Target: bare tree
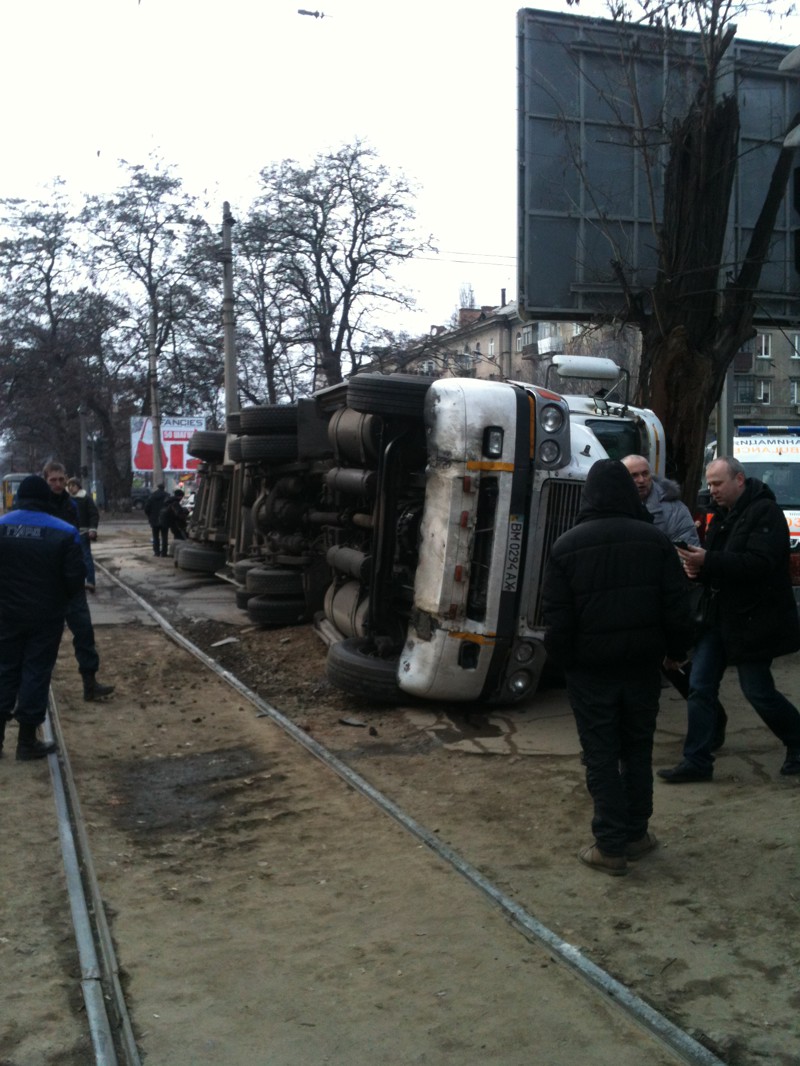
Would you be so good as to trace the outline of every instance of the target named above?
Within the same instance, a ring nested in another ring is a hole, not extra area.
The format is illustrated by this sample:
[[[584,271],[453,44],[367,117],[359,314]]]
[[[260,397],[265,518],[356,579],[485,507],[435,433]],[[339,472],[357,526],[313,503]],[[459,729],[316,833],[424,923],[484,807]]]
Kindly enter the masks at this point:
[[[7,237],[0,244],[0,322],[4,351],[0,366],[0,387],[4,401],[0,406],[0,425],[10,439],[13,453],[22,454],[29,469],[38,469],[45,460],[54,456],[64,461],[72,472],[78,472],[82,453],[81,426],[90,426],[106,443],[100,478],[115,493],[121,476],[118,464],[117,434],[119,419],[114,416],[130,402],[136,388],[136,377],[119,357],[114,343],[121,317],[120,309],[90,286],[85,254],[80,244],[79,231],[62,183],[55,181],[49,202],[14,200],[1,202],[0,212]]]
[[[361,364],[360,348],[374,342],[375,311],[390,306],[411,307],[412,300],[394,286],[391,276],[393,266],[429,246],[413,234],[412,188],[403,176],[394,175],[378,161],[374,150],[357,141],[334,152],[318,156],[309,168],[290,160],[262,170],[262,194],[255,208],[277,222],[280,253],[275,274],[282,289],[291,295],[300,315],[300,333],[296,340],[312,348],[314,377],[331,384],[341,381],[343,373],[354,373]]]
[[[292,402],[303,388],[303,368],[300,350],[304,335],[302,310],[295,292],[287,287],[281,267],[285,244],[280,221],[269,204],[262,204],[237,224],[233,233],[236,278],[238,374],[240,395],[252,403],[266,399],[271,405],[288,399]],[[312,379],[308,373],[306,385]]]
[[[137,349],[147,351],[147,399],[143,410],[152,416],[156,434],[160,426],[163,371],[172,386],[171,405],[198,402],[215,405],[223,374],[217,312],[220,300],[218,291],[209,304],[209,295],[219,283],[214,266],[216,241],[199,213],[196,200],[183,191],[181,179],[157,160],[151,160],[149,167],[120,161],[127,178],[111,197],[89,196],[80,218],[94,238],[95,267],[128,301],[131,320],[138,335]],[[161,473],[159,449],[154,449],[156,480]],[[216,344],[217,360],[204,358]],[[209,340],[209,330],[214,330],[214,340]]]

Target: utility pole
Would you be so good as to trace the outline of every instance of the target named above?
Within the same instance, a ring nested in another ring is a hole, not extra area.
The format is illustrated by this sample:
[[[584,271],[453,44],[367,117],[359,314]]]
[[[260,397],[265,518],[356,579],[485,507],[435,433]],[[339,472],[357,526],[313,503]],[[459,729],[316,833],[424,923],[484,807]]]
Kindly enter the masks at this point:
[[[222,314],[224,357],[225,412],[227,416],[239,409],[236,363],[234,296],[232,260],[232,228],[235,222],[231,214],[229,202],[225,201],[223,205],[222,249],[220,258],[223,266],[223,289]]]
[[[150,397],[153,455],[152,463],[153,477],[152,489],[163,482],[164,478],[161,451],[161,422],[160,405],[158,389],[156,334],[157,321],[155,308],[151,308],[149,319],[149,367],[148,372],[150,388]]]
[[[79,472],[82,480],[86,480],[88,473],[87,434],[87,429],[85,409],[82,404],[78,409],[80,442],[80,468]]]

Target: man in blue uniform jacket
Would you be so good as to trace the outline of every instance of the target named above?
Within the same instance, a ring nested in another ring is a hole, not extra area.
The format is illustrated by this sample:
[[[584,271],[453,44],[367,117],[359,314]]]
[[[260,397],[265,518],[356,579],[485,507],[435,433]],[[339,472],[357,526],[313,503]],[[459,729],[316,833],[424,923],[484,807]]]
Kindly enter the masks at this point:
[[[56,750],[55,744],[42,742],[37,737],[37,729],[45,720],[49,686],[63,632],[68,601],[84,586],[85,569],[79,535],[75,527],[49,514],[50,490],[44,478],[31,476],[23,480],[18,490],[16,509],[0,517],[0,587],[4,591],[0,603],[0,754],[4,743],[6,723],[15,716],[19,725],[16,758],[22,760],[39,759]]]

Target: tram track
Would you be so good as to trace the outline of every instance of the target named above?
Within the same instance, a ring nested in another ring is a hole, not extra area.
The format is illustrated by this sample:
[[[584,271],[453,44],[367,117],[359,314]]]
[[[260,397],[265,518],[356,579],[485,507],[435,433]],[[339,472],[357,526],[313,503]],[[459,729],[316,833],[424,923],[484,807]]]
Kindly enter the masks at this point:
[[[446,868],[471,886],[528,941],[545,949],[550,957],[592,991],[592,995],[613,1008],[663,1050],[668,1050],[671,1061],[703,1066],[721,1066],[722,1061],[694,1039],[513,900],[476,867],[325,747],[184,636],[169,620],[133,588],[101,565],[102,573],[156,623],[167,637],[254,707],[258,717],[267,718],[304,751],[313,756],[433,854]],[[69,820],[70,832],[60,828],[61,839],[71,836],[73,844],[67,840],[65,852],[75,851],[77,859],[68,859],[67,883],[77,896],[72,906],[81,961],[82,985],[98,1066],[138,1066],[139,1054],[128,1015],[112,941],[105,914],[68,751],[69,738],[62,733],[57,706],[52,706],[53,731],[61,749],[57,774],[53,768],[55,757],[50,758],[59,819]],[[81,876],[69,871],[69,862],[79,869]],[[90,918],[93,926],[90,935],[85,928]]]

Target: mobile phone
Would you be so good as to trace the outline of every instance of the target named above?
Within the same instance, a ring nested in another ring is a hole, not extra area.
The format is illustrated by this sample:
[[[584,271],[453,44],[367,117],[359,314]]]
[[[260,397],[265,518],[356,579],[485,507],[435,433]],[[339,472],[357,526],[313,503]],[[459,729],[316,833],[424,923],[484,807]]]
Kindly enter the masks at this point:
[[[682,549],[687,549],[689,544],[684,540],[679,540],[674,542],[673,541],[675,547]]]

